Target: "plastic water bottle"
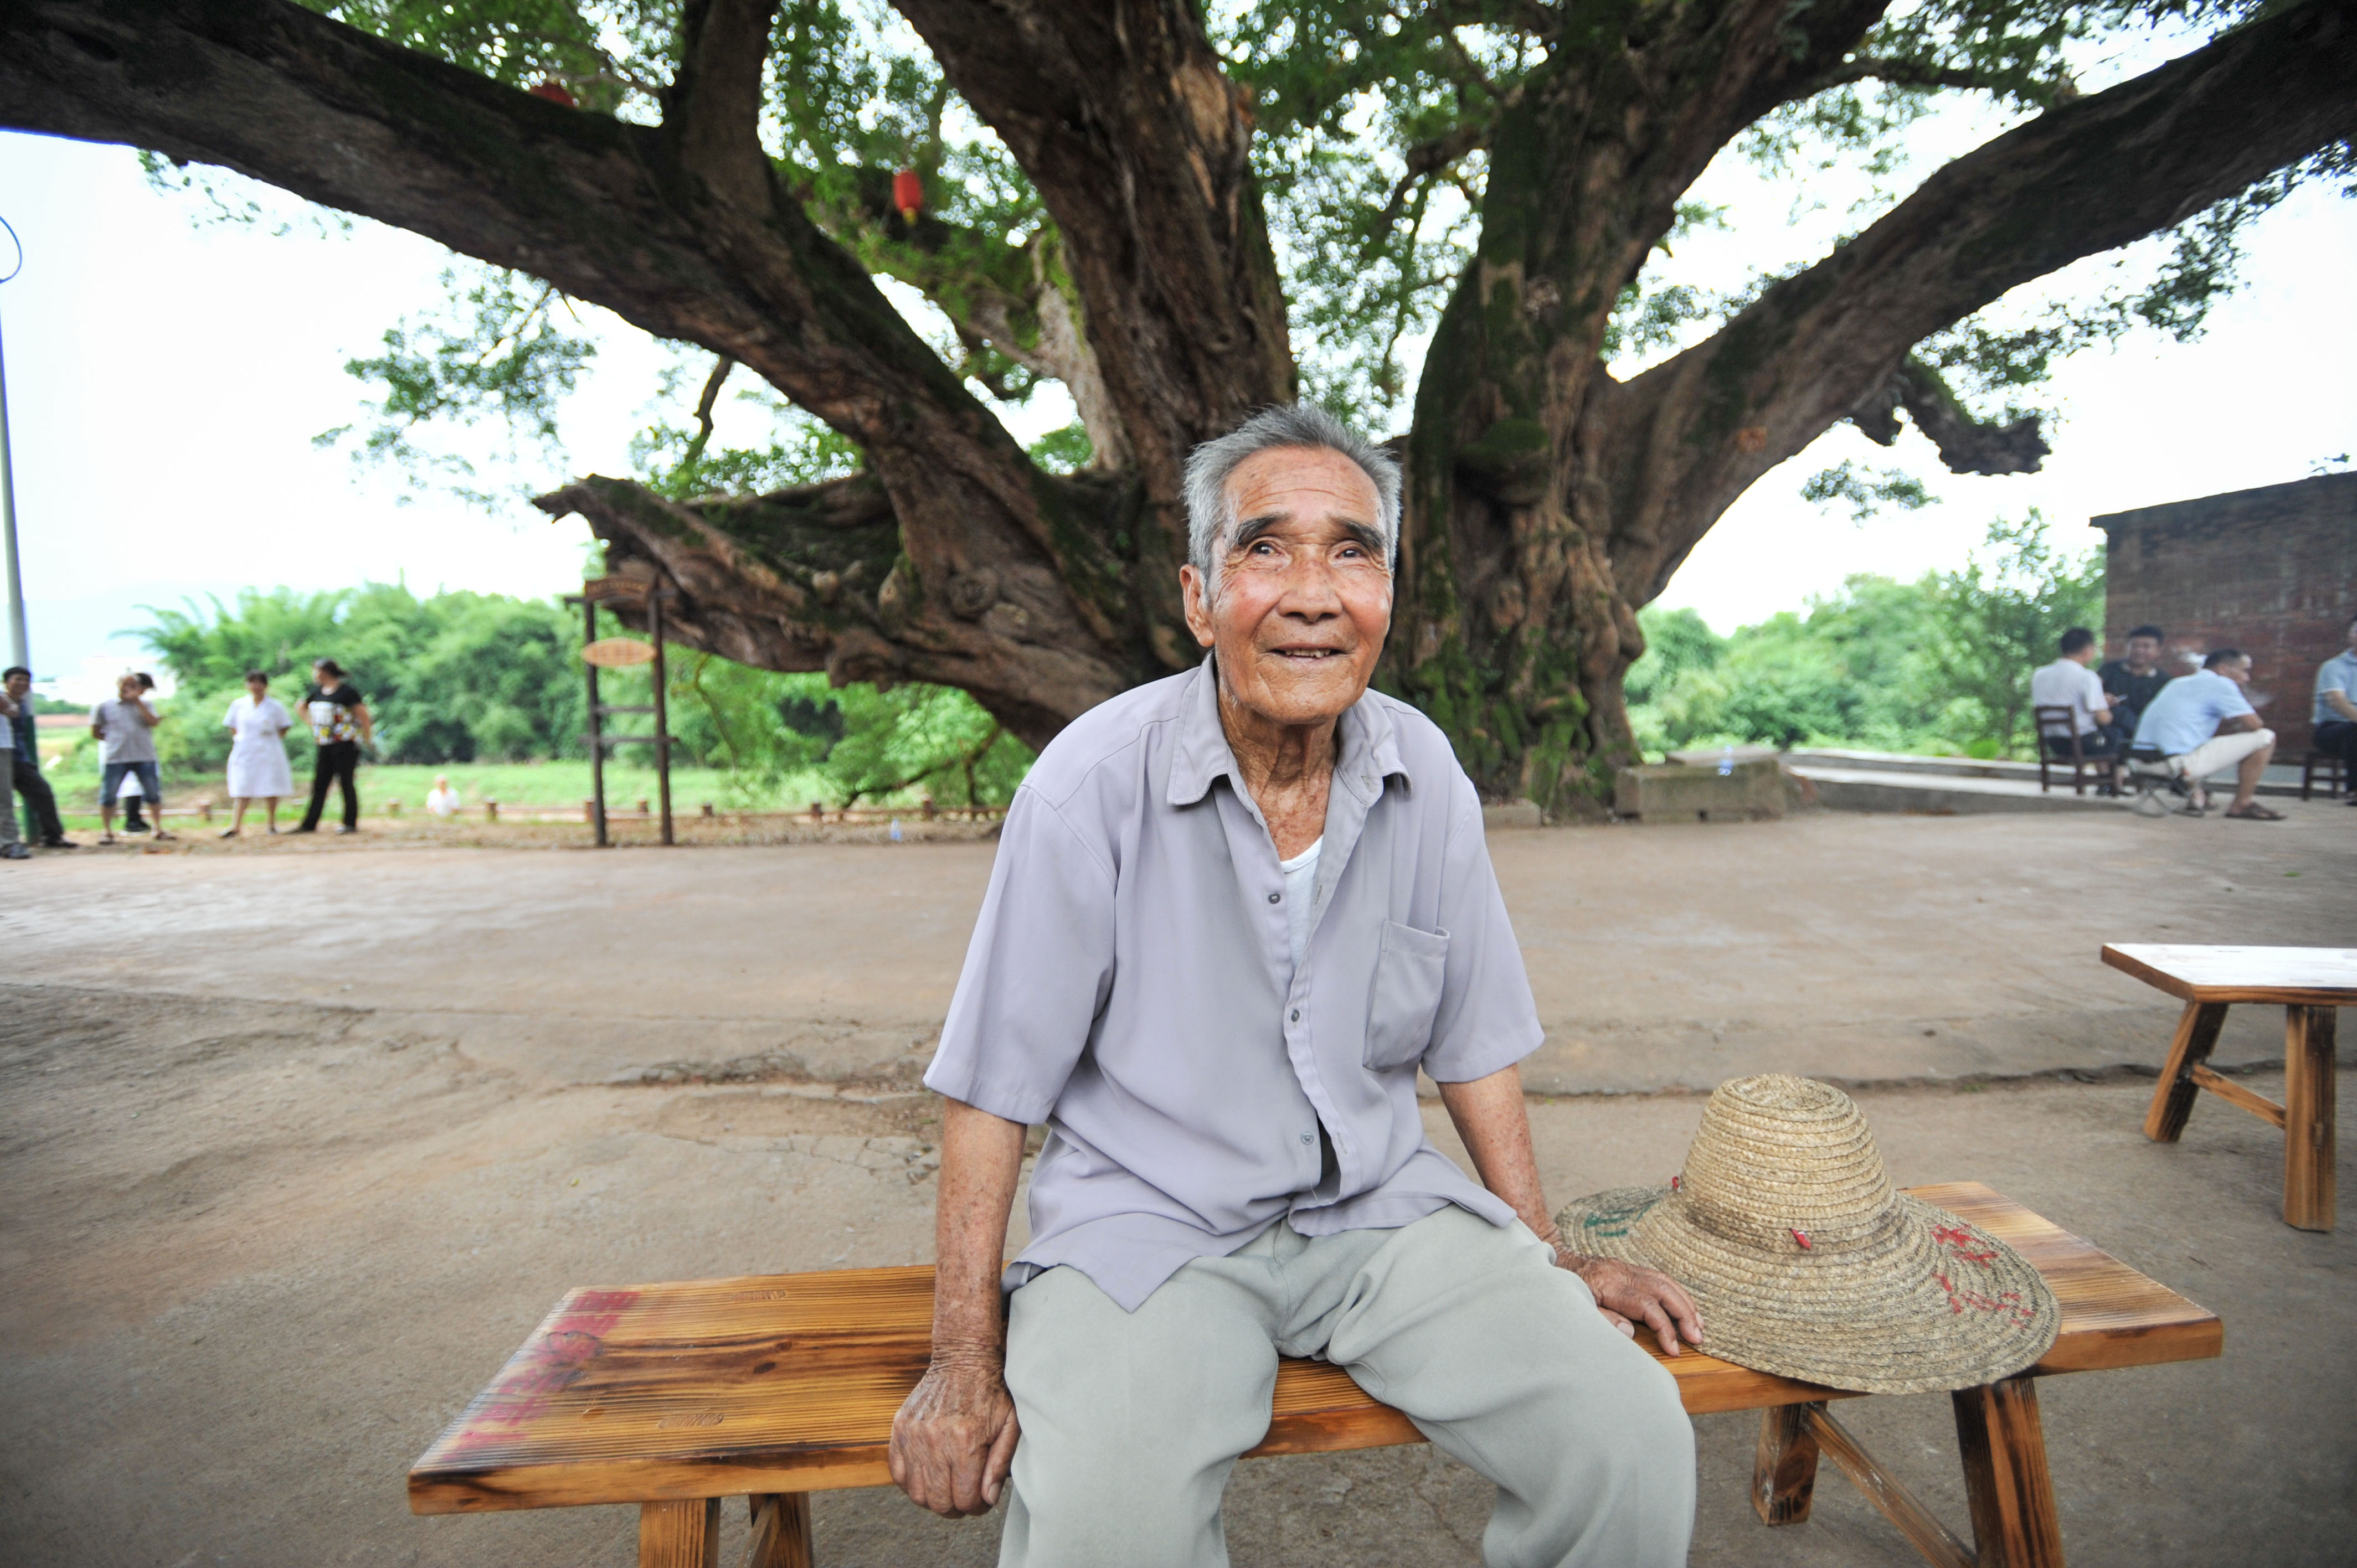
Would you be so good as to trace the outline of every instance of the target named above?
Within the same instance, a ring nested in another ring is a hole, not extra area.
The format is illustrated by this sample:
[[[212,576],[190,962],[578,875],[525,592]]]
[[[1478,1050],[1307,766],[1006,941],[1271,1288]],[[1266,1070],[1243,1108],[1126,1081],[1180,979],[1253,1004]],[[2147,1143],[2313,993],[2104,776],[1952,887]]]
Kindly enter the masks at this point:
[[[1734,769],[1734,764],[1731,743],[1723,746],[1722,755],[1717,766],[1717,771],[1720,777],[1730,777]]]
[[[889,831],[889,840],[894,843],[899,843],[904,841],[900,823],[899,819],[895,818],[890,821]]]

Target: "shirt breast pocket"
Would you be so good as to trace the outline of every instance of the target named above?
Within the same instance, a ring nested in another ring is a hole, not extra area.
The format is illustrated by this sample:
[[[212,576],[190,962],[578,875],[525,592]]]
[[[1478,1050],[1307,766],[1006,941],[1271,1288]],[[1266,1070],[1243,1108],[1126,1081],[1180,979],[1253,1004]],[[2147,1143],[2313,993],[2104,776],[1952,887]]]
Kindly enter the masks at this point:
[[[1435,1015],[1442,995],[1449,937],[1444,932],[1428,932],[1388,920],[1383,924],[1378,960],[1371,989],[1364,1066],[1376,1070],[1394,1069],[1418,1060],[1429,1047]]]

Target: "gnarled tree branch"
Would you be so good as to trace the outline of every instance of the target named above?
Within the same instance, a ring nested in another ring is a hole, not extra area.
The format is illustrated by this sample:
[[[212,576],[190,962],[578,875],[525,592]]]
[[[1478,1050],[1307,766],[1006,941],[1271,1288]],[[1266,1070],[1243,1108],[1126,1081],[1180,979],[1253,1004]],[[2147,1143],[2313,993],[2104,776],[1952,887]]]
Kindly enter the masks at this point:
[[[1885,446],[1894,446],[1901,430],[1895,413],[1903,407],[1919,431],[1932,440],[1951,472],[1988,476],[2038,472],[2051,447],[2042,436],[2041,417],[2034,413],[2004,424],[1976,419],[1961,403],[1936,369],[1910,354],[1896,371],[1849,411],[1847,417],[1870,439]]]
[[[1101,0],[1082,6],[1039,0],[897,0],[966,102],[997,132],[1056,218],[1111,402],[1130,436],[1150,506],[1173,507],[1183,454],[1256,405],[1290,397],[1295,383],[1283,298],[1247,158],[1252,115],[1203,36],[1195,7],[1182,0]],[[1175,565],[1178,533],[1166,530],[1159,546]],[[1193,650],[1174,641],[1167,656],[1190,663]]]
[[[759,135],[763,70],[777,0],[685,0],[681,15],[682,60],[673,86],[664,95],[664,124],[681,167],[704,180],[716,195],[751,209],[767,209],[770,204],[770,165]]]
[[[275,0],[221,6],[197,0],[27,0],[0,12],[0,124],[86,139],[133,142],[181,160],[221,164],[318,201],[406,228],[490,263],[529,272],[662,337],[691,341],[740,361],[861,446],[895,508],[906,566],[867,592],[925,607],[955,578],[988,572],[1021,591],[992,634],[1004,644],[993,656],[941,650],[929,612],[912,612],[909,635],[875,654],[901,650],[915,666],[973,668],[974,694],[1022,733],[1039,734],[1038,694],[1060,685],[1072,714],[1135,680],[1151,656],[1099,509],[1072,505],[893,309],[865,268],[786,200],[758,209],[706,199],[712,165],[690,180],[671,134],[563,108]],[[742,71],[736,62],[706,62],[715,127],[686,140],[726,163],[742,152]],[[753,0],[714,0],[702,37],[711,51],[752,26]],[[694,124],[696,91],[679,105]]]
[[[1066,585],[1042,563],[976,567],[952,575],[933,590],[915,580],[902,550],[900,518],[893,499],[874,475],[862,475],[755,496],[672,500],[631,480],[591,476],[533,501],[553,517],[578,512],[606,546],[609,572],[660,577],[677,590],[664,610],[667,637],[758,668],[826,672],[833,682],[924,681],[967,688],[1028,745],[1042,746],[1077,712],[1114,694],[1127,682],[1083,648],[1039,649],[1032,633],[1038,624],[1068,614]],[[1116,490],[1050,479],[1062,505],[1082,515],[1119,502]],[[626,622],[641,624],[635,612],[618,606]]]
[[[1621,387],[1601,388],[1631,486],[1616,565],[1624,591],[1643,603],[1741,490],[1887,382],[1915,344],[2034,276],[2172,225],[2329,143],[2357,134],[2357,19],[2327,0],[2312,0],[2274,13],[2145,75],[2051,111],[1938,170],[1915,194],[1822,263],[1774,285],[1712,338]]]

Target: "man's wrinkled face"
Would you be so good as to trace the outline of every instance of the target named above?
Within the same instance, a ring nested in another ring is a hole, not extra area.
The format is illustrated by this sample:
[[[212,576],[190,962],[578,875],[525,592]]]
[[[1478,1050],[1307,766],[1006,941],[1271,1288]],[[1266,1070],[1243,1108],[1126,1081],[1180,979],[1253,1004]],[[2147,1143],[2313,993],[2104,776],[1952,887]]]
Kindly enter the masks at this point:
[[[2131,667],[2145,668],[2153,665],[2158,659],[2161,650],[2158,640],[2148,637],[2130,637],[2126,644],[2126,660]]]
[[[1207,585],[1190,564],[1181,569],[1188,623],[1201,645],[1215,649],[1222,683],[1232,702],[1279,725],[1305,725],[1338,717],[1364,693],[1389,628],[1393,584],[1382,529],[1381,501],[1372,480],[1351,460],[1329,449],[1279,448],[1256,454],[1237,467],[1227,483],[1232,515],[1239,520],[1225,543],[1215,583]]]

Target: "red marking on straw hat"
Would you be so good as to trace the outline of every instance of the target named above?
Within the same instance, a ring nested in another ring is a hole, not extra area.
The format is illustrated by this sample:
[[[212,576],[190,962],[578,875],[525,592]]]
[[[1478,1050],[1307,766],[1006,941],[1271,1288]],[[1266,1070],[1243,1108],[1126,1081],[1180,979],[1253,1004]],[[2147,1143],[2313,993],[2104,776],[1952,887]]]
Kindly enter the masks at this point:
[[[1997,1255],[1994,1248],[1979,1248],[1975,1245],[1981,1240],[1969,1231],[1956,1227],[1934,1225],[1932,1232],[1935,1240],[1945,1245],[1958,1256],[1972,1262],[1986,1265],[1994,1262]]]
[[[1670,1183],[1670,1187],[1673,1191],[1680,1190],[1682,1187],[1682,1175],[1674,1175]]]
[[[1797,1229],[1792,1229],[1791,1233],[1800,1247],[1803,1250],[1812,1250],[1812,1244],[1807,1234]]]

